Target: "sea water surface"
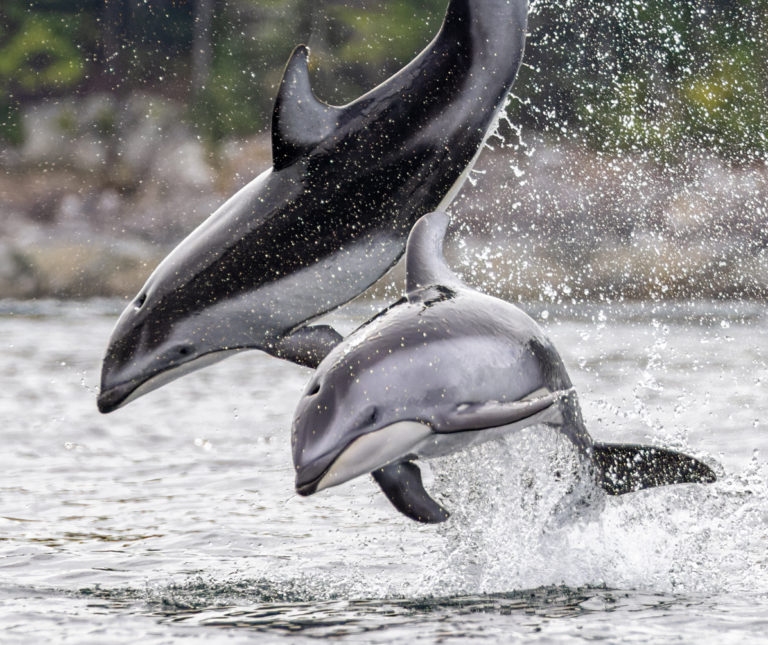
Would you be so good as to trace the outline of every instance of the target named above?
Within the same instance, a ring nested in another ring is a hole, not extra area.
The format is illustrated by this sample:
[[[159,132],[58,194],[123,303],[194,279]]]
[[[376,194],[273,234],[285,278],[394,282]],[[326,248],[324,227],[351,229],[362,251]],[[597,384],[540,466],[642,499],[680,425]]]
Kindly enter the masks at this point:
[[[105,417],[95,411],[99,363],[121,302],[0,303],[0,643],[238,643],[333,638],[341,642],[555,642],[758,642],[768,636],[768,305],[743,303],[583,305],[524,305],[560,348],[578,391],[590,433],[602,441],[655,443],[687,451],[714,466],[720,478],[716,484],[665,487],[616,498],[598,497],[590,508],[570,504],[568,477],[556,477],[570,448],[555,434],[540,427],[427,465],[427,488],[454,513],[449,523],[423,527],[397,514],[367,477],[304,499],[294,494],[290,444],[290,419],[310,371],[256,352],[246,352],[166,386]],[[365,301],[334,321],[347,331],[381,305]]]

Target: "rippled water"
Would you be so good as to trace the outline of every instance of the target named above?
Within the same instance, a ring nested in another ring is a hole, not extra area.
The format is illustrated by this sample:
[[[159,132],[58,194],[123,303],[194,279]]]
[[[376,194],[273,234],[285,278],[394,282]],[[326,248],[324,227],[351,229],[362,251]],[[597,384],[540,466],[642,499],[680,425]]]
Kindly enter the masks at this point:
[[[669,487],[601,501],[584,510],[569,502],[567,481],[553,478],[553,462],[568,458],[568,448],[556,435],[537,429],[429,465],[426,484],[455,514],[445,526],[420,526],[398,515],[366,477],[306,499],[295,496],[289,445],[289,421],[309,371],[251,351],[167,386],[106,417],[95,412],[99,360],[120,305],[114,302],[68,303],[0,303],[0,419],[4,449],[0,454],[0,628],[2,642],[104,643],[239,642],[334,636],[352,642],[487,640],[622,640],[634,642],[698,641],[739,642],[764,638],[768,620],[768,307],[761,304],[723,303],[525,308],[543,323],[564,356],[580,395],[589,429],[600,440],[654,442],[686,450],[716,465],[721,478],[715,485]],[[354,316],[368,316],[376,305],[358,303]],[[355,321],[343,317],[338,324],[349,329]]]

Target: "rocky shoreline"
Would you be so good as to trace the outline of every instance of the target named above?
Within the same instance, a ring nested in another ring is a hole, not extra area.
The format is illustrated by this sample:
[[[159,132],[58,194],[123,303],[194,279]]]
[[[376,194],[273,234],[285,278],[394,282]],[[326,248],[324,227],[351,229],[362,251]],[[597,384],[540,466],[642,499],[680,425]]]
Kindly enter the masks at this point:
[[[525,142],[503,147],[493,140],[451,210],[462,235],[454,235],[447,251],[469,281],[508,298],[531,300],[587,299],[768,298],[768,169],[765,164],[735,167],[704,153],[692,154],[685,161],[661,167],[640,155],[607,155],[523,134]],[[208,148],[178,116],[173,103],[138,94],[119,106],[109,94],[43,105],[25,115],[26,141],[22,147],[0,150],[0,298],[79,298],[133,295],[162,257],[233,192],[271,164],[267,135]]]

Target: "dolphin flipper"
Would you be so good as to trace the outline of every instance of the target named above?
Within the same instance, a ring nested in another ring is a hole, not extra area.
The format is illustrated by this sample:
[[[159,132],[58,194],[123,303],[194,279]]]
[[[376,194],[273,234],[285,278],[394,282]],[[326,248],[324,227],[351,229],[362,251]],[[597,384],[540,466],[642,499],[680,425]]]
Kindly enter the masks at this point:
[[[559,391],[546,393],[517,401],[503,401],[463,402],[445,414],[438,432],[443,433],[477,430],[504,426],[528,419],[554,405],[562,398],[568,396],[568,391]]]
[[[619,495],[647,488],[672,484],[687,483],[711,483],[717,480],[711,468],[702,462],[687,455],[658,447],[643,445],[593,443],[593,453],[595,461],[602,471],[601,485],[606,492],[612,495]]]
[[[424,523],[439,523],[447,520],[450,516],[449,512],[431,498],[424,488],[419,467],[411,461],[405,460],[388,465],[371,473],[375,480],[395,508],[411,519]]]
[[[280,358],[285,359],[306,367],[316,368],[329,352],[343,340],[343,336],[330,326],[326,325],[316,325],[300,327],[288,335],[281,337],[270,352]]]

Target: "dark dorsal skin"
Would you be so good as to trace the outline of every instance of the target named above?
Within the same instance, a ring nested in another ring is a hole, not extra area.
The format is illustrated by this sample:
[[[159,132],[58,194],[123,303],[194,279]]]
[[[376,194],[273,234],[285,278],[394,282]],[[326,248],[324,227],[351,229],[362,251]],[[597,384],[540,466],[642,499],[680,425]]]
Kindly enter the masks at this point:
[[[381,277],[402,255],[409,230],[419,217],[449,201],[461,185],[465,172],[481,147],[512,86],[523,54],[527,12],[527,0],[451,0],[442,29],[428,47],[398,74],[349,105],[334,108],[318,101],[310,90],[305,47],[297,47],[287,66],[273,112],[273,167],[242,189],[200,226],[162,262],[118,321],[103,363],[100,409],[104,413],[186,372],[224,356],[227,350],[254,348],[313,367],[341,338],[332,329],[304,327],[308,321],[356,297]]]

